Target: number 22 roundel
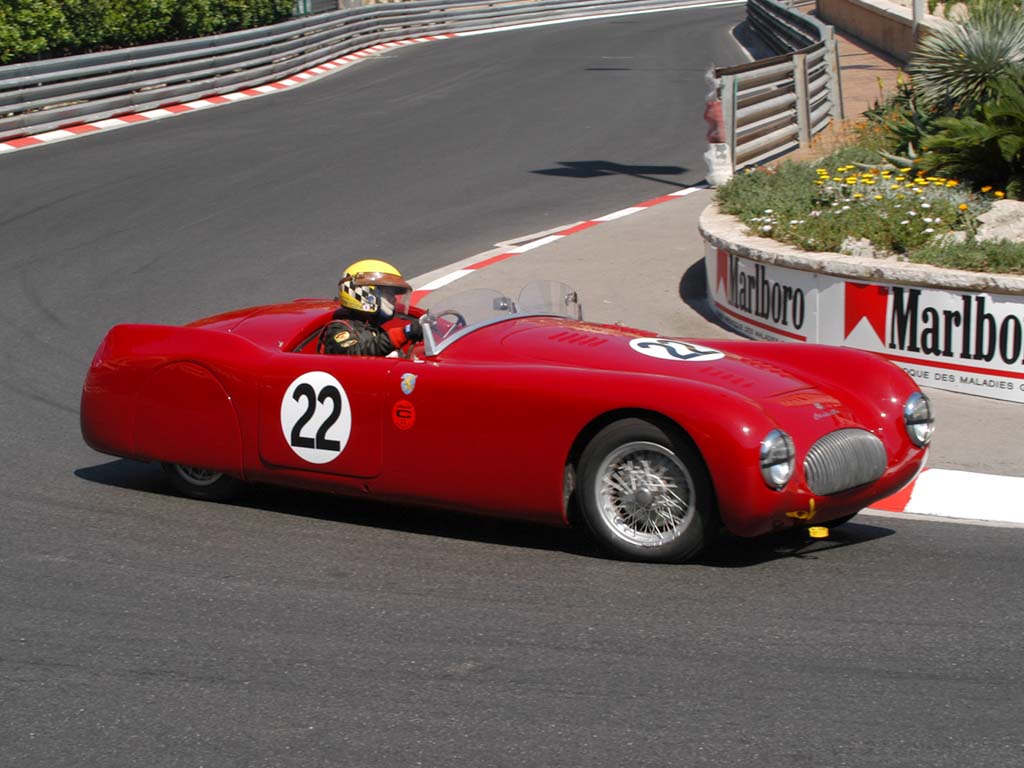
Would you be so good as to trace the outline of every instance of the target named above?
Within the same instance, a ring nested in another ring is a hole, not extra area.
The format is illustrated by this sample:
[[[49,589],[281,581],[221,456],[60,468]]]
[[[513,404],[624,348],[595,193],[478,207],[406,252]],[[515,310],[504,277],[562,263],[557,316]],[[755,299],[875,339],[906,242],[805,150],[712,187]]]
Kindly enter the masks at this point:
[[[344,449],[350,437],[352,422],[352,416],[348,398],[343,387],[332,375],[320,370],[306,373],[292,381],[286,389],[281,402],[280,418],[284,439],[301,459],[314,464],[325,464],[338,457]]]

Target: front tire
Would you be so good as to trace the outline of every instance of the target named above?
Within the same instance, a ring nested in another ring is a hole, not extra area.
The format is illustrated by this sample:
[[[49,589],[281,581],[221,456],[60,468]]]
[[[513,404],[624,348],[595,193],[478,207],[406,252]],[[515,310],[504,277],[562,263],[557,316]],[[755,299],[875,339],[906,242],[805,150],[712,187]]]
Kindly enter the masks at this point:
[[[192,498],[211,501],[226,501],[233,497],[239,490],[241,482],[231,476],[197,467],[179,464],[163,463],[162,467],[175,489],[183,495]]]
[[[636,417],[613,422],[596,434],[581,455],[578,491],[583,516],[591,532],[604,547],[618,557],[647,562],[679,562],[692,559],[708,544],[716,531],[710,480],[704,463],[695,447],[682,437],[674,437],[652,423]]]

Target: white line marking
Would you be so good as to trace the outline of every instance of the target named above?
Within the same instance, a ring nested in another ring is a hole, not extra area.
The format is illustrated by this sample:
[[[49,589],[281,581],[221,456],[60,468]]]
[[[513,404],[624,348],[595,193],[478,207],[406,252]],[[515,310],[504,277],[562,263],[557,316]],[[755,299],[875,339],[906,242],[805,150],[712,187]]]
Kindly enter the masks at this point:
[[[629,207],[594,219],[594,221],[605,222],[614,220],[646,210],[644,207]]]
[[[523,245],[509,249],[510,254],[511,253],[521,254],[557,241],[562,239],[566,236],[557,234],[541,238]]]
[[[473,274],[474,270],[470,269],[460,269],[438,278],[419,289],[423,291],[431,291],[440,288],[468,275]]]

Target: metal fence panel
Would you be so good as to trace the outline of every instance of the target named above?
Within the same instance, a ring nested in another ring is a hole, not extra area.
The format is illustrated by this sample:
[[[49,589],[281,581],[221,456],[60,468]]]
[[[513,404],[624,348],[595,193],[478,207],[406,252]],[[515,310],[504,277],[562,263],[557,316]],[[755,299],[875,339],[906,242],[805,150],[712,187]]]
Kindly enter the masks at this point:
[[[731,166],[723,176],[728,177],[736,170],[762,161],[808,143],[814,135],[825,129],[833,119],[843,117],[838,61],[833,28],[774,0],[747,0],[747,21],[778,55],[739,66],[713,69],[708,76],[715,86],[713,97],[721,102],[725,125],[722,133],[728,137]]]
[[[685,7],[684,0],[500,0],[482,3],[478,0],[413,0],[394,4],[354,5],[346,9],[306,16],[266,27],[200,38],[0,67],[0,140],[183,101],[229,92],[288,77],[323,62],[384,42],[538,21],[550,21],[586,14]],[[312,1],[297,10],[315,14]]]

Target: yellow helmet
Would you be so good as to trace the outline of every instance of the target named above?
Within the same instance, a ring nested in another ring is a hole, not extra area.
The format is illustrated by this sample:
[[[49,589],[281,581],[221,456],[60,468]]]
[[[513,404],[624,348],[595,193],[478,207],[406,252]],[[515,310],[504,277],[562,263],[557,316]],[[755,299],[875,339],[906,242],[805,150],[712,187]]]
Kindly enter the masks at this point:
[[[402,277],[398,269],[387,262],[371,259],[364,259],[354,263],[346,269],[338,285],[338,295],[341,306],[354,311],[372,315],[380,321],[389,319],[395,314],[395,300],[398,295],[411,291],[411,287]]]

